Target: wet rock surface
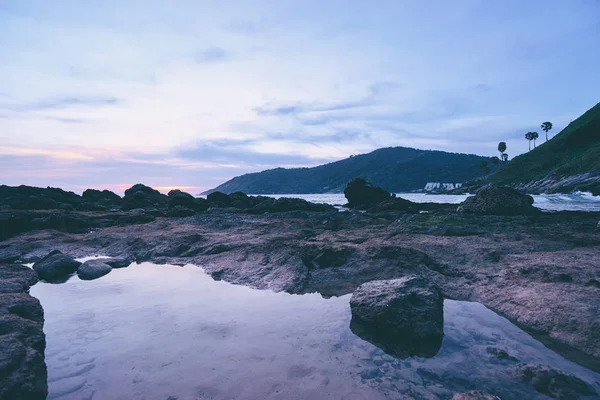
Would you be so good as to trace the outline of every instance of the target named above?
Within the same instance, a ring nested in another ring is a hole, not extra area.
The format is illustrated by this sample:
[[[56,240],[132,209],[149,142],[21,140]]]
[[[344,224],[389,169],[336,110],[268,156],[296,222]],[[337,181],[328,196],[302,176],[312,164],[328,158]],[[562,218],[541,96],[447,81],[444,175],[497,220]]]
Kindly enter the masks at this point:
[[[44,315],[39,301],[28,294],[29,287],[37,282],[37,274],[32,270],[22,265],[16,264],[8,265],[0,263],[0,400],[42,400],[46,398],[47,392],[46,378],[47,374],[44,358],[45,344],[45,336],[43,331]]]
[[[475,195],[467,198],[458,208],[458,212],[485,215],[499,215],[503,216],[514,215],[534,215],[540,212],[537,208],[533,207],[534,199],[530,196],[508,187],[490,185],[479,189]]]
[[[584,398],[597,398],[598,394],[594,388],[587,383],[576,377],[551,368],[547,366],[539,365],[521,365],[515,371],[514,375],[518,380],[531,386],[540,393],[559,400],[568,400]]]
[[[353,332],[364,339],[373,343],[395,357],[402,358],[415,355],[430,357],[435,355],[441,346],[443,335],[443,297],[440,289],[422,276],[411,275],[403,278],[392,280],[380,280],[364,283],[355,290],[350,301],[352,316],[351,328]]]
[[[80,265],[77,270],[77,274],[80,279],[85,280],[90,280],[97,279],[111,272],[113,267],[104,262],[104,260],[99,259],[97,260],[89,260]]]
[[[33,269],[38,275],[42,279],[50,281],[58,280],[76,272],[81,263],[75,260],[71,257],[63,254],[60,251],[49,253],[49,254],[33,265]]]
[[[498,397],[482,391],[476,390],[466,392],[462,393],[458,393],[453,396],[451,400],[498,400]]]

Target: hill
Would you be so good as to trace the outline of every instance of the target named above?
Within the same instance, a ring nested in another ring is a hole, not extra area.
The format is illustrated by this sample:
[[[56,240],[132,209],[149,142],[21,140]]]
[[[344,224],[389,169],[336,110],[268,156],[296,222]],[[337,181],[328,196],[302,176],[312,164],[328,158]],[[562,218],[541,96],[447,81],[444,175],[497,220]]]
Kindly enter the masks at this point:
[[[346,185],[351,179],[360,177],[391,192],[404,192],[423,189],[427,182],[463,183],[481,175],[480,162],[490,158],[473,155],[424,150],[402,147],[392,147],[379,149],[367,154],[358,155],[338,161],[311,168],[298,168],[290,169],[278,168],[236,177],[204,193],[218,191],[229,193],[238,191],[251,194],[291,194],[314,193],[341,193]]]
[[[576,191],[585,191],[600,195],[600,102],[579,118],[573,121],[550,141],[543,143],[533,150],[517,157],[488,177],[490,182],[500,184],[509,185],[531,193],[566,193]]]

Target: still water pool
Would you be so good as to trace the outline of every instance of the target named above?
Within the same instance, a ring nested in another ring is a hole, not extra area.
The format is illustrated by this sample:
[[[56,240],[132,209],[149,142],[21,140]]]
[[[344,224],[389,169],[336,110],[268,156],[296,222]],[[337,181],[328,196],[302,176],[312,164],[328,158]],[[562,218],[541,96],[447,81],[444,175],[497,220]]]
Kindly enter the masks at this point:
[[[545,364],[580,377],[600,391],[600,375],[561,357],[503,318],[477,303],[445,300],[445,338],[437,354],[431,358],[414,357],[401,360],[390,356],[351,332],[350,295],[326,299],[317,294],[295,295],[258,290],[214,280],[195,265],[177,266],[143,263],[116,270],[96,281],[81,281],[76,276],[62,284],[37,283],[30,291],[44,306],[47,341],[46,359],[49,377],[49,399],[339,399],[450,399],[454,393],[475,388],[487,390],[502,399],[548,399],[512,377],[511,370],[520,362]],[[493,354],[493,348],[505,350],[520,361],[503,360]]]

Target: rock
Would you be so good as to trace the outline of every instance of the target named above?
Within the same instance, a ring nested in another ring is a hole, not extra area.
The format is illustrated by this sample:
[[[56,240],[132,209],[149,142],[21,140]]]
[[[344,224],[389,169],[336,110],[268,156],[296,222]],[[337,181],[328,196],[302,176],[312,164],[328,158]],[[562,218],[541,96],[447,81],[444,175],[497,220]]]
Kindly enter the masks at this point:
[[[122,226],[125,225],[140,224],[144,224],[155,221],[156,218],[154,216],[144,213],[132,213],[132,214],[120,216],[115,223]]]
[[[368,212],[374,212],[397,211],[416,211],[417,209],[416,204],[408,200],[402,198],[396,197],[391,197],[388,199],[383,201],[372,206],[367,209]]]
[[[440,347],[443,336],[443,298],[440,289],[423,277],[412,275],[398,279],[368,282],[359,286],[352,295],[350,302],[352,317],[351,329],[359,336],[373,343],[391,355],[401,357],[412,355],[432,356],[436,354]]]
[[[207,200],[200,198],[196,198],[190,194],[176,189],[177,190],[171,190],[168,194],[168,205],[170,209],[175,207],[180,206],[193,210],[198,211],[205,211],[209,206]]]
[[[473,196],[469,197],[458,207],[457,212],[482,215],[499,215],[503,216],[514,215],[534,215],[541,211],[533,206],[533,198],[514,189],[508,187],[496,186],[491,185],[482,188]]]
[[[77,270],[77,274],[81,280],[93,280],[101,277],[111,272],[112,271],[112,267],[99,258],[94,260],[89,260],[80,265]]]
[[[207,201],[210,203],[222,203],[227,205],[230,203],[230,199],[229,195],[223,193],[218,191],[217,191],[207,195]]]
[[[367,206],[382,202],[391,198],[390,193],[383,189],[372,185],[372,184],[361,178],[355,178],[349,182],[344,190],[344,194],[348,202],[348,207],[356,207]]]
[[[486,352],[492,355],[501,360],[514,361],[516,362],[519,361],[517,358],[511,355],[505,350],[497,347],[489,346],[486,348]]]
[[[247,211],[251,213],[262,213],[269,212],[273,213],[275,212],[304,211],[322,212],[331,211],[336,211],[335,207],[327,204],[322,204],[312,203],[302,199],[294,198],[287,198],[283,197],[272,201],[264,201]]]
[[[12,209],[35,210],[61,209],[66,210],[72,210],[76,208],[80,205],[82,200],[80,196],[72,192],[65,191],[61,189],[48,187],[44,188],[32,187],[23,185],[16,187],[0,185],[0,204]]]
[[[20,259],[21,255],[21,252],[16,249],[11,247],[6,247],[8,248],[0,248],[0,263],[11,263],[16,261]]]
[[[516,368],[514,372],[516,379],[526,384],[530,385],[538,392],[553,398],[561,400],[567,400],[576,399],[586,396],[596,396],[597,392],[591,385],[576,377],[551,368],[551,367],[540,365],[527,365],[523,364]]]
[[[0,264],[0,293],[18,293],[27,291],[29,287],[38,282],[38,276],[36,272],[26,266],[18,264]]]
[[[29,268],[21,265],[0,265],[0,399],[29,400],[44,400],[47,395],[47,372],[44,360],[45,344],[45,336],[43,331],[44,313],[39,301],[28,294],[29,287],[37,281],[37,274]]]
[[[61,253],[57,253],[46,257],[34,264],[33,268],[40,278],[46,280],[51,281],[63,278],[64,277],[75,272],[81,264],[81,263],[68,256]]]
[[[469,392],[458,393],[453,396],[451,400],[498,400],[498,397],[482,391],[477,390],[467,391]]]
[[[156,190],[142,184],[137,184],[126,190],[122,202],[122,210],[131,210],[139,208],[154,208],[158,209],[167,208],[168,202],[168,197]]]
[[[170,217],[186,217],[195,215],[196,213],[194,210],[183,206],[178,205],[169,209],[168,213],[166,214]]]
[[[122,203],[121,197],[114,193],[108,190],[86,189],[82,195],[82,202],[80,209],[84,210],[97,211],[109,210],[115,208],[120,208]]]
[[[102,259],[101,261],[110,266],[113,268],[124,268],[129,266],[134,261],[128,258],[111,258],[109,259]]]

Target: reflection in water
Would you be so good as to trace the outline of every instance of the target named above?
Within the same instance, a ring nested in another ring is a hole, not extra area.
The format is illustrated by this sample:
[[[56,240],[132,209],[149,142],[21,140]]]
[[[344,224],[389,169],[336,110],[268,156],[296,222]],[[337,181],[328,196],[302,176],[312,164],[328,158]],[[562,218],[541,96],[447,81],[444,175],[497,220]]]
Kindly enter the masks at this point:
[[[399,359],[403,359],[414,356],[418,356],[428,358],[434,357],[440,349],[442,344],[442,337],[434,339],[430,338],[423,340],[416,340],[415,338],[399,337],[384,331],[372,329],[355,318],[352,318],[350,324],[350,330],[356,335],[362,339],[371,343],[388,354]]]
[[[444,305],[445,335],[440,349],[432,359],[416,356],[400,360],[354,335],[350,329],[350,295],[325,300],[317,294],[299,296],[252,289],[214,281],[198,267],[159,266],[144,263],[118,269],[95,281],[81,281],[76,276],[60,286],[39,282],[30,291],[44,306],[50,399],[166,399],[170,396],[179,399],[450,399],[455,392],[476,388],[489,391],[503,399],[547,399],[529,387],[516,381],[511,371],[520,362],[546,364],[577,376],[600,389],[600,376],[559,356],[507,321],[479,304],[446,300]]]

